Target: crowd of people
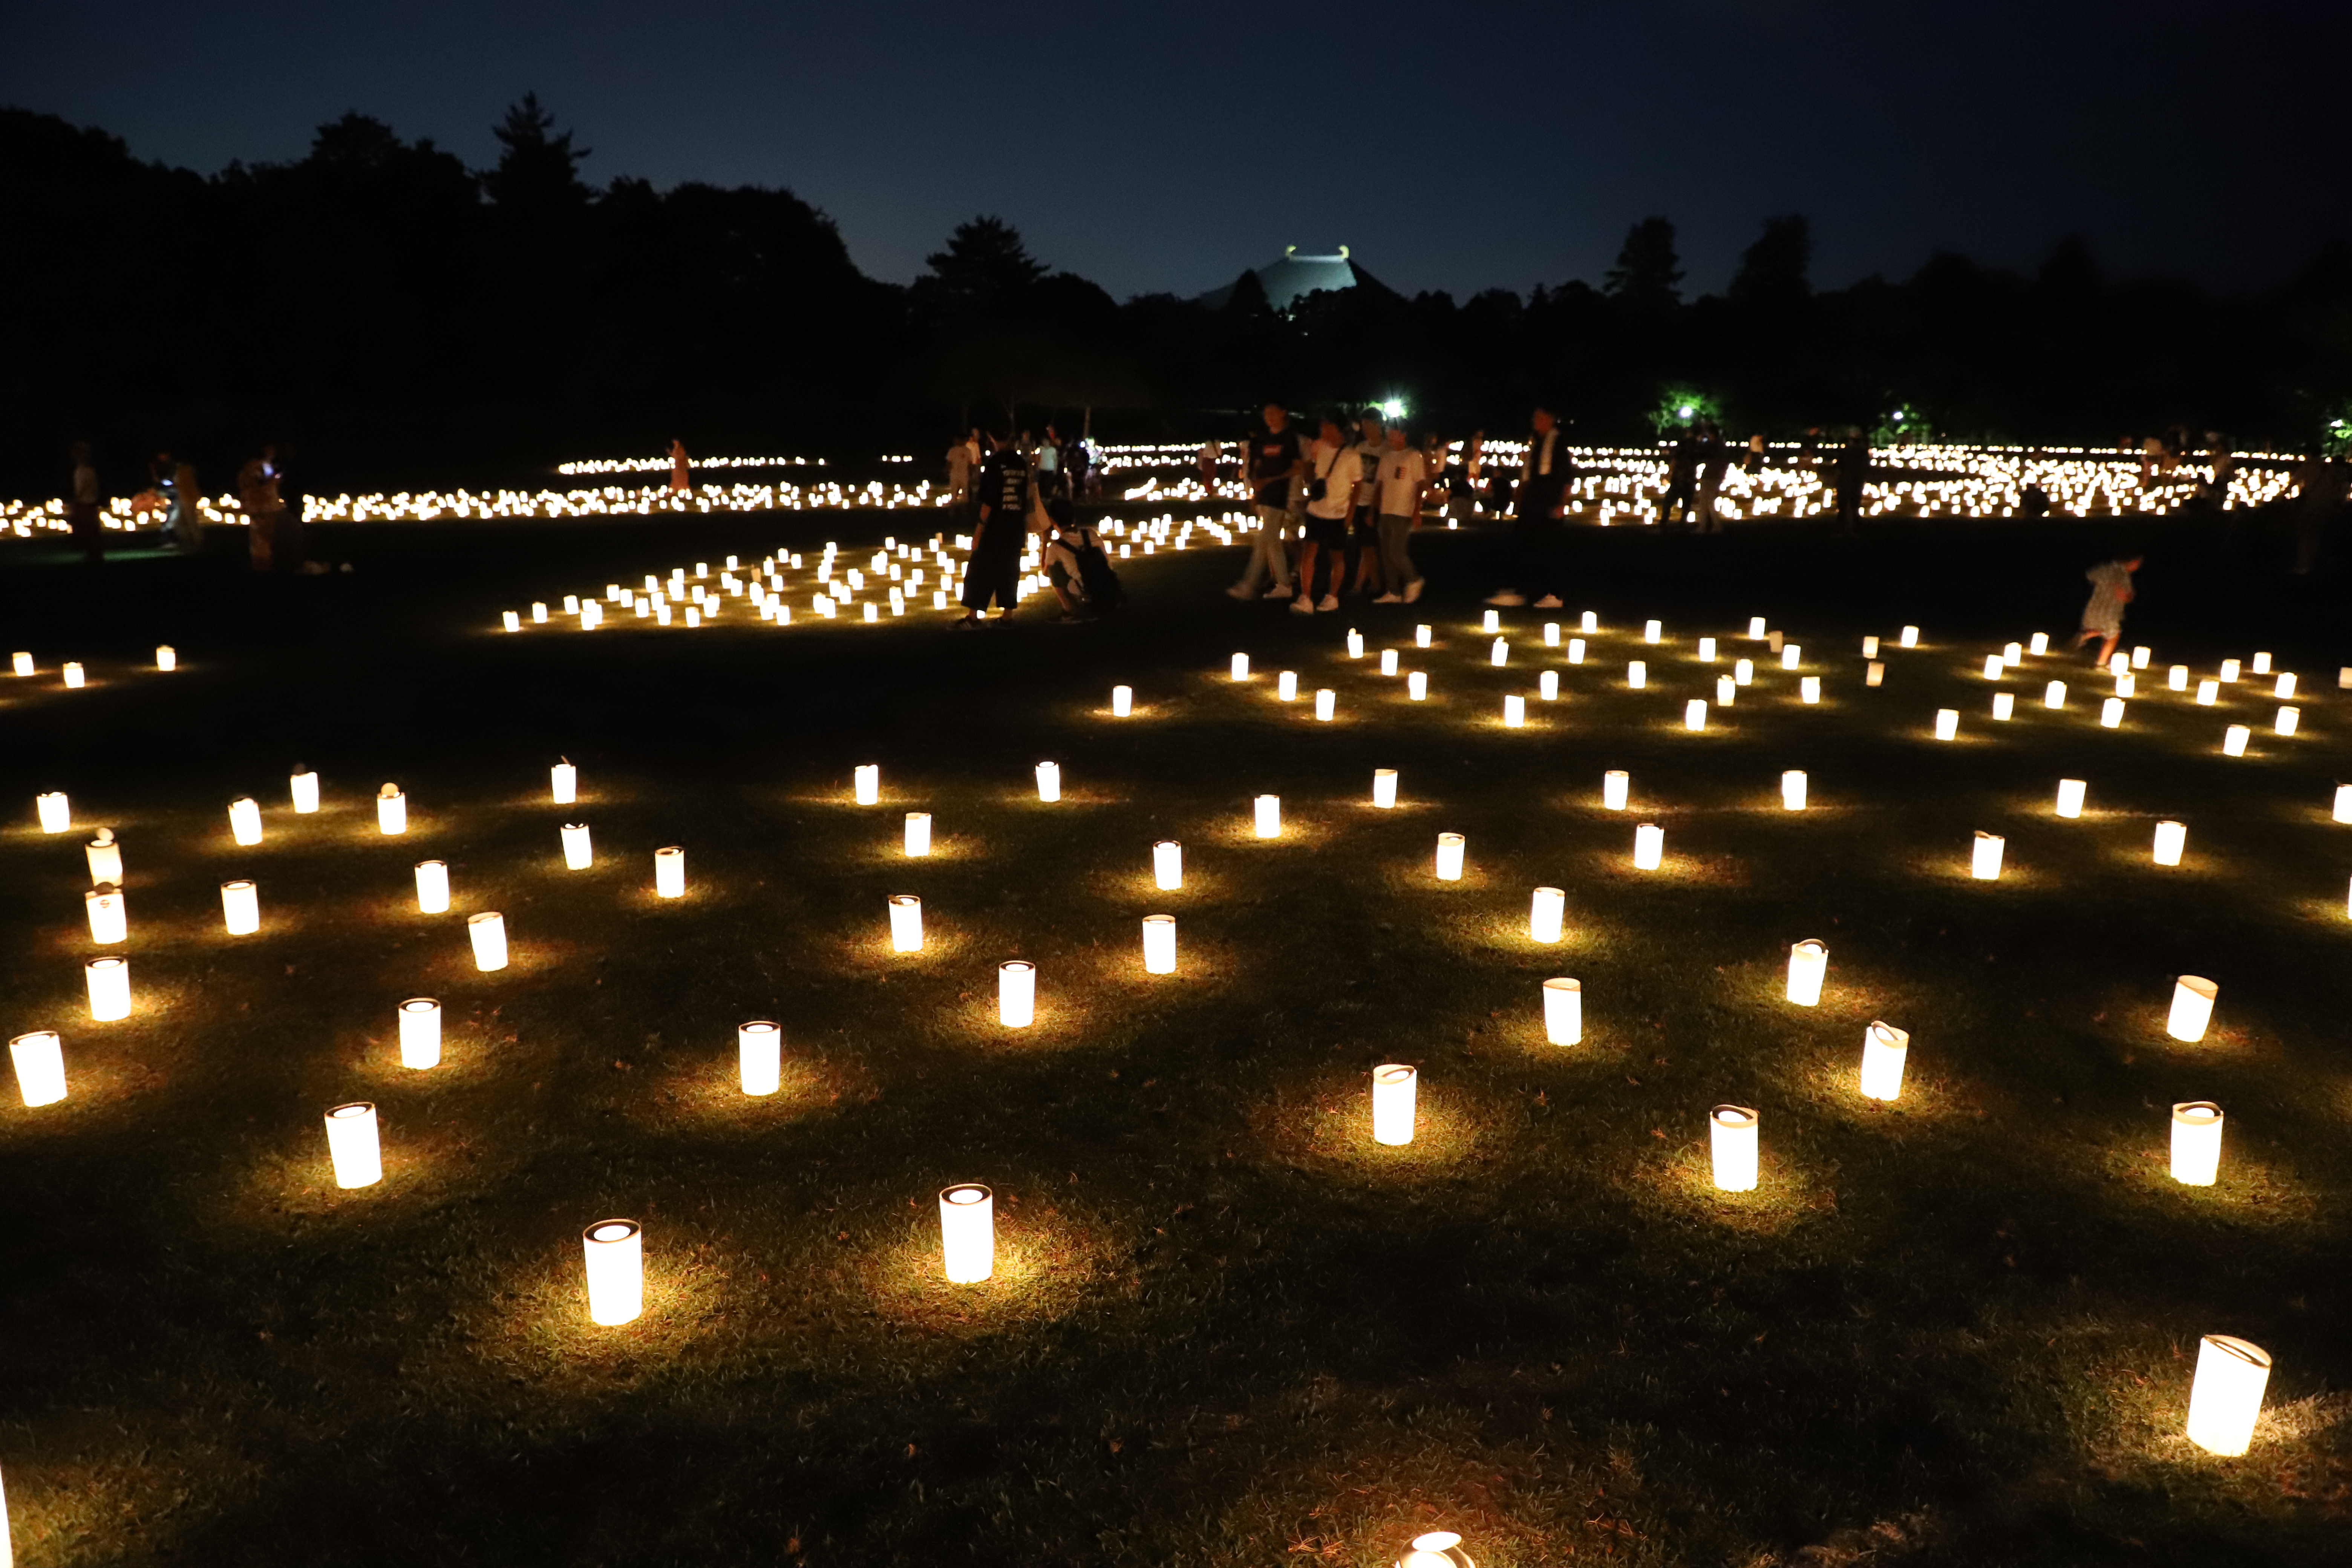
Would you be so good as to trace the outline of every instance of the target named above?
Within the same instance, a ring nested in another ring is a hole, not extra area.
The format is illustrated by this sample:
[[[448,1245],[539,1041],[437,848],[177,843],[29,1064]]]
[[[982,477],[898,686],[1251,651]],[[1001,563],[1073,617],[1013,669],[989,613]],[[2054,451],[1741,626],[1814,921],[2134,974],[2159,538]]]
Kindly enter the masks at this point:
[[[247,521],[248,557],[255,572],[315,574],[327,569],[307,560],[300,510],[281,494],[282,473],[276,445],[264,442],[240,468],[236,478],[238,504]],[[129,499],[132,525],[154,521],[165,548],[191,554],[203,552],[203,487],[196,466],[167,450],[157,452],[148,464],[148,485]],[[65,507],[69,534],[77,550],[91,563],[102,563],[108,541],[104,520],[105,498],[90,443],[81,440],[69,447],[71,476]]]
[[[947,453],[950,503],[973,518],[972,544],[960,598],[966,613],[953,624],[961,630],[989,625],[987,611],[994,605],[1000,623],[1018,607],[1021,564],[1032,533],[1042,537],[1045,571],[1066,625],[1110,614],[1124,603],[1124,592],[1098,533],[1077,514],[1076,501],[1099,496],[1100,476],[1083,437],[1064,440],[1050,424],[1041,442],[1025,430],[1015,439],[998,428],[974,427]]]

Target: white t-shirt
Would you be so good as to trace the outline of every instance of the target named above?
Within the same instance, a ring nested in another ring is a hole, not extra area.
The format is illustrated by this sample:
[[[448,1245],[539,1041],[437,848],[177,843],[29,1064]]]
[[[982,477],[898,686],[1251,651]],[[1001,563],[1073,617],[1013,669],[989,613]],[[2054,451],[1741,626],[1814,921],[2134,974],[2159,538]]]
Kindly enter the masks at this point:
[[[1358,449],[1352,445],[1328,446],[1319,439],[1309,449],[1309,468],[1313,476],[1326,480],[1324,498],[1307,502],[1307,513],[1322,520],[1346,519],[1353,506],[1354,487],[1353,480]]]
[[[1409,447],[1400,449],[1383,449],[1377,470],[1378,509],[1380,515],[1412,517],[1426,479],[1426,463],[1422,450]]]

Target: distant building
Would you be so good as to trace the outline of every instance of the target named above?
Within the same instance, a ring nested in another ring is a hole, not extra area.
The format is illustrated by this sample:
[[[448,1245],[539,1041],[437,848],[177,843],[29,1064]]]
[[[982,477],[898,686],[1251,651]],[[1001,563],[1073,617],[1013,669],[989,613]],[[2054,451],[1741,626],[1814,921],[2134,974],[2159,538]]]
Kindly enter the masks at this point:
[[[1283,257],[1245,275],[1256,278],[1271,310],[1287,316],[1307,295],[1317,290],[1338,291],[1363,285],[1381,286],[1350,259],[1349,247],[1342,245],[1332,255],[1302,255],[1296,246],[1286,247]],[[1232,283],[1200,296],[1200,301],[1213,309],[1222,308],[1232,300],[1242,280],[1238,278]]]

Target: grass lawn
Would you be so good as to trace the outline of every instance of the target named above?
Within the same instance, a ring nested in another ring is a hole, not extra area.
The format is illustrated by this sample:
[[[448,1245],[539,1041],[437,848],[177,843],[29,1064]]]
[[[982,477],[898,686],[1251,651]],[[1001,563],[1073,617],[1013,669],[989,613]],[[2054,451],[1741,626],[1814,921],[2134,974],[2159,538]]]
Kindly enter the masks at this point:
[[[1854,543],[1790,526],[1703,541],[1580,531],[1576,568],[1603,624],[1581,667],[1540,646],[1541,611],[1505,611],[1509,664],[1493,668],[1475,600],[1502,573],[1495,536],[1424,537],[1425,603],[1307,618],[1222,596],[1239,551],[1130,561],[1124,618],[949,637],[933,616],[885,624],[496,633],[497,611],[739,551],[873,546],[904,514],[612,524],[320,529],[315,552],[361,565],[349,578],[249,584],[231,559],[117,561],[99,582],[37,545],[0,558],[0,640],[37,651],[45,676],[0,687],[0,1032],[61,1030],[72,1097],[32,1110],[0,1085],[0,1457],[20,1563],[1388,1564],[1421,1530],[1456,1529],[1480,1564],[2323,1563],[2352,1537],[2352,1358],[2347,1331],[2352,828],[2328,820],[2352,731],[2340,576],[2302,590],[2161,526],[2128,631],[2158,654],[2120,731],[2095,722],[2108,684],[2078,658],[2027,659],[2013,721],[1990,721],[1987,647],[2073,626],[2097,531],[1908,525]],[[2200,1334],[2245,1336],[2278,1358],[2253,1450],[2219,1460],[2180,1436]],[[123,840],[134,1016],[94,1025],[81,999],[88,828]],[[587,1320],[580,1229],[615,1214],[646,1225],[646,1313],[618,1329]],[[2212,710],[2161,689],[2161,668],[2266,649],[2303,678],[2302,733],[2273,736],[2267,681],[2242,681]],[[978,1287],[941,1278],[936,1192],[964,1180],[995,1188],[997,1272]],[[2169,1105],[2200,1098],[2228,1112],[2221,1180],[2199,1190],[2167,1176]],[[383,1183],[334,1186],[320,1114],[355,1098],[380,1107]],[[1759,1190],[1712,1188],[1706,1116],[1727,1100],[1761,1113]],[[1758,613],[1805,649],[1685,732]],[[1418,1065],[1418,1136],[1396,1149],[1370,1139],[1370,1068]],[[1912,1032],[1901,1100],[1858,1095],[1864,1026],[1880,1017]],[[394,1005],[422,994],[445,1006],[444,1065],[399,1067]],[[782,1092],[739,1091],[735,1026],[782,1026]],[[2164,1009],[2182,971],[2221,984],[2206,1041],[2169,1040]],[[1037,1023],[996,1023],[994,968],[1013,956],[1038,964]],[[1538,984],[1583,981],[1584,1043],[1545,1044]],[[1789,944],[1829,944],[1821,1005],[1783,999]],[[477,973],[463,917],[502,910],[514,963]],[[1144,973],[1139,920],[1177,917],[1180,972]],[[216,888],[258,882],[261,933],[224,935]],[[922,897],[926,950],[890,952],[885,899]],[[417,913],[410,867],[448,861],[454,912]],[[1925,628],[1867,689],[1860,637]],[[1567,890],[1565,939],[1528,938],[1537,885]],[[297,758],[320,772],[326,808],[293,816],[283,781]],[[688,895],[653,896],[652,851],[686,846]],[[370,796],[388,779],[407,791],[408,833],[380,836]],[[1969,878],[1973,832],[2007,836],[2001,879]],[[43,836],[32,796],[68,790],[77,832]],[[1431,700],[1376,674],[1378,649],[1402,644]],[[2189,825],[2182,866],[2149,864],[2156,819]],[[1151,843],[1182,841],[1183,889],[1153,888]],[[226,804],[258,798],[266,841],[235,846]],[[592,826],[595,866],[565,870],[558,825]],[[1462,880],[1433,877],[1439,832],[1467,836]],[[907,811],[933,814],[931,857],[899,852]],[[580,805],[549,804],[547,765],[580,765]],[[1666,830],[1660,870],[1632,867],[1640,822]],[[1250,831],[1258,794],[1282,796],[1282,837]],[[2090,784],[2079,822],[2050,808],[2064,776]],[[852,804],[852,768],[881,765],[881,803]],[[1808,771],[1810,808],[1780,809],[1783,769]],[[1609,768],[1632,773],[1631,810],[1602,809]],[[1037,803],[1031,769],[1052,759],[1066,798]],[[1396,809],[1369,804],[1380,766],[1401,771]],[[178,673],[139,672],[155,641],[180,647]],[[56,660],[79,656],[92,689],[58,690]]]

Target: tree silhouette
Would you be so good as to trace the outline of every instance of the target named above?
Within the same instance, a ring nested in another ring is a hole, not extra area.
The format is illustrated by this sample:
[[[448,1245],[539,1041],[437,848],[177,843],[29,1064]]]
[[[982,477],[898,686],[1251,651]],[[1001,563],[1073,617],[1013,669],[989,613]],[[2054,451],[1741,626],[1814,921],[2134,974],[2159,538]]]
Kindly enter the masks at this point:
[[[1811,291],[1809,270],[1811,249],[1809,221],[1802,214],[1767,217],[1762,235],[1744,251],[1739,268],[1728,286],[1728,296],[1735,300],[1783,303],[1806,297]]]
[[[493,131],[502,148],[498,165],[481,175],[483,186],[499,208],[524,213],[543,213],[586,205],[591,191],[579,176],[579,165],[593,153],[589,148],[574,148],[572,132],[555,132],[555,117],[537,100],[535,92],[527,92]]]
[[[926,257],[929,273],[918,281],[917,289],[930,294],[953,313],[1014,304],[1047,275],[1047,268],[1030,255],[1017,229],[993,216],[981,216],[956,226],[944,250]]]
[[[1629,230],[1617,259],[1605,277],[1605,291],[1623,304],[1640,311],[1662,311],[1678,304],[1682,278],[1673,222],[1662,216],[1652,216],[1634,224]]]

